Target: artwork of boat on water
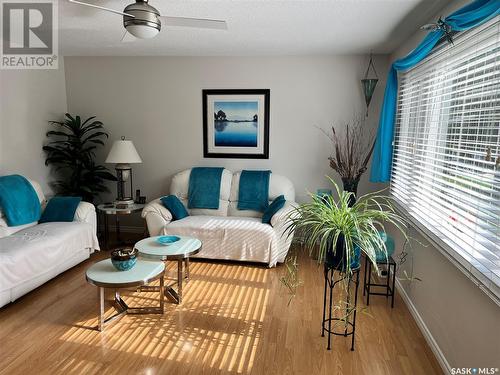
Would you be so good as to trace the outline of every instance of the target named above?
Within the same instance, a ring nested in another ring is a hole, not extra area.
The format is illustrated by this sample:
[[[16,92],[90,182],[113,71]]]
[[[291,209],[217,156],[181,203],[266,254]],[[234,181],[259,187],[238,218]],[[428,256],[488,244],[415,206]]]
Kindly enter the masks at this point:
[[[259,125],[258,116],[258,101],[214,101],[214,108],[215,146],[230,147],[256,147],[258,140],[258,129]]]

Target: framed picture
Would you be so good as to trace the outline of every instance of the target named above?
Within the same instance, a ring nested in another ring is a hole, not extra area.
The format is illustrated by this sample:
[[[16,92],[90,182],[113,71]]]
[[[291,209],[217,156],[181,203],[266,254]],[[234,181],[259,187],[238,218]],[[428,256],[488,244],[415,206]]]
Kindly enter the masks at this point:
[[[270,89],[222,89],[220,90],[203,90],[203,121],[204,157],[211,158],[242,158],[269,159],[269,121]]]

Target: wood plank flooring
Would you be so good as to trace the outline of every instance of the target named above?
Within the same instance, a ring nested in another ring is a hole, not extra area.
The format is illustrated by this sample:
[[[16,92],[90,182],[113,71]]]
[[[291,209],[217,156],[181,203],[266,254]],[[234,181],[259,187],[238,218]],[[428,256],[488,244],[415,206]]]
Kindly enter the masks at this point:
[[[283,266],[270,269],[262,266],[239,263],[191,262],[191,282],[184,288],[184,300],[181,307],[167,302],[165,315],[126,316],[100,333],[91,328],[97,324],[97,288],[86,283],[84,273],[88,265],[110,254],[102,252],[0,310],[0,374],[232,374],[370,374],[441,374],[440,368],[402,300],[397,296],[393,310],[385,297],[372,297],[367,314],[358,314],[355,352],[350,352],[350,338],[333,337],[331,352],[326,350],[327,340],[321,336],[323,285],[321,268],[306,256],[300,256],[300,277],[304,283],[289,306],[288,295],[278,280],[285,270]],[[155,293],[139,293],[130,291],[124,298],[129,305],[145,306],[158,301]],[[112,314],[112,306],[108,305],[108,313]],[[359,303],[364,306],[360,293]],[[174,274],[173,263],[169,270]]]

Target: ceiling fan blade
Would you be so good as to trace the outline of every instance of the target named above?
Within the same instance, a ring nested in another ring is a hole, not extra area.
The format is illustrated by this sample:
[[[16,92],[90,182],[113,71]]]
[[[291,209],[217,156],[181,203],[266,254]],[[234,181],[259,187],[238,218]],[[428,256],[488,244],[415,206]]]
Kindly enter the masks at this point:
[[[121,39],[121,42],[125,43],[132,42],[136,41],[138,38],[137,38],[130,33],[126,30]]]
[[[161,16],[166,26],[190,27],[195,28],[214,29],[227,30],[227,22],[222,20],[208,19],[191,18],[185,17],[181,17]]]
[[[68,0],[68,2],[76,4],[94,8],[110,12],[117,14],[131,17],[136,18],[133,15],[119,11],[104,7],[79,1],[75,0]]]

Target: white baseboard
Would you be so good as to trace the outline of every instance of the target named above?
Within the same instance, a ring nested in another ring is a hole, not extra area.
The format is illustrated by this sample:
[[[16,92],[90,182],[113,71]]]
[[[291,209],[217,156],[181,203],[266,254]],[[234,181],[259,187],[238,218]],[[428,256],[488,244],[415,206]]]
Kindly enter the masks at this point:
[[[451,374],[451,367],[444,354],[441,350],[438,344],[432,335],[418,311],[403,287],[398,279],[396,279],[396,288],[409,310],[416,322],[428,344],[435,355],[442,369],[445,374]]]

